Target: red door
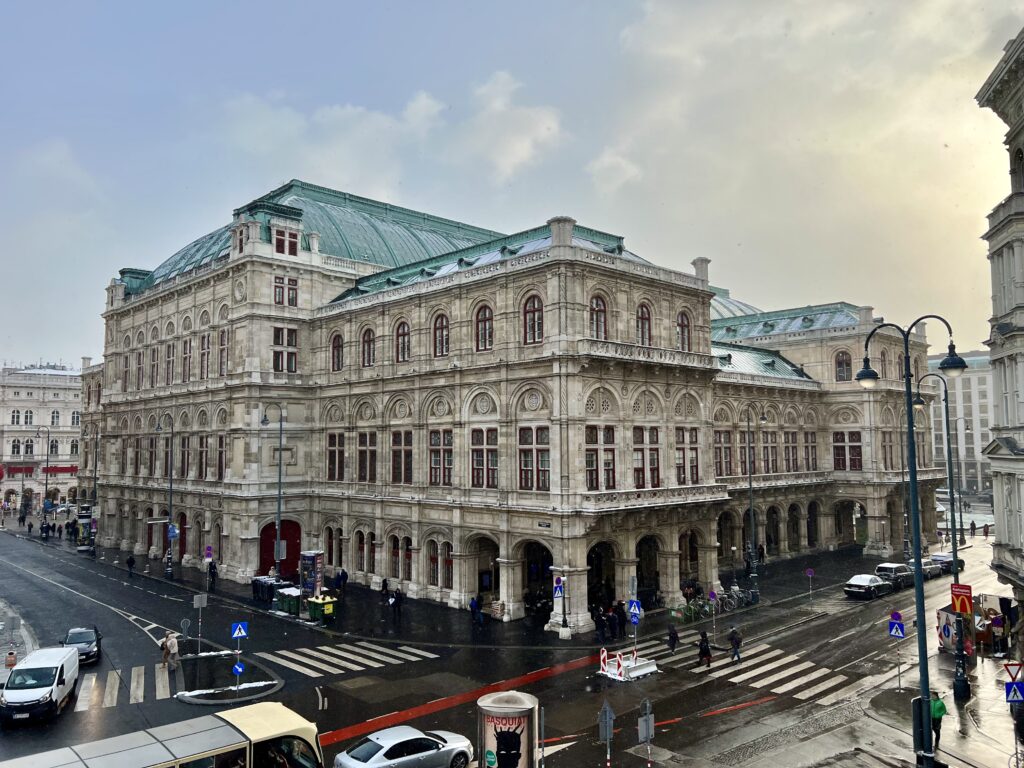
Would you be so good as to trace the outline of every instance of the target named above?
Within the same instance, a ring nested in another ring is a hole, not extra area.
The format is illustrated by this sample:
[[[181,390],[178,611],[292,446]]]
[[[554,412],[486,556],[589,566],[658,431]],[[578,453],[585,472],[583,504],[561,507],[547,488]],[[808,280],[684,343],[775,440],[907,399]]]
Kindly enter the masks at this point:
[[[285,544],[286,555],[282,562],[279,576],[290,577],[298,572],[298,566],[301,537],[301,527],[296,521],[283,520],[281,527],[281,539]],[[262,528],[260,535],[260,553],[259,574],[267,574],[274,563],[275,523],[270,523]]]

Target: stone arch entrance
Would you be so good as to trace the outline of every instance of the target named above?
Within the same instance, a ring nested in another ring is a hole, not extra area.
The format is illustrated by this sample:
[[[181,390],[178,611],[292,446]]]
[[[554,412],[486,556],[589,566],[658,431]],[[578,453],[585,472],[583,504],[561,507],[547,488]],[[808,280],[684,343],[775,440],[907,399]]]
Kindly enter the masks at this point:
[[[288,577],[298,572],[299,553],[301,548],[301,527],[298,522],[290,520],[282,520],[280,537],[285,546],[285,556],[281,562],[281,572],[278,576]],[[259,567],[259,574],[267,574],[274,564],[275,522],[271,521],[260,530]]]
[[[684,589],[685,585],[700,582],[700,546],[703,542],[703,535],[697,529],[690,529],[681,534],[678,541],[679,561],[679,571],[680,589]]]
[[[717,534],[718,556],[720,563],[728,562],[733,565],[736,560],[742,559],[740,531],[736,518],[736,514],[732,511],[724,511],[719,516],[717,522]]]
[[[468,543],[467,549],[470,556],[467,565],[469,570],[467,582],[467,590],[473,593],[479,594],[488,602],[499,599],[500,577],[500,570],[498,562],[500,550],[498,544],[490,538],[483,536],[477,536]]]
[[[795,503],[789,505],[787,516],[787,540],[788,547],[791,552],[797,552],[801,550],[800,535],[800,507]]]
[[[527,616],[531,617],[536,626],[545,623],[549,620],[553,605],[553,577],[551,569],[553,558],[551,551],[543,544],[534,540],[527,540],[515,548],[514,559],[521,560],[522,595]]]
[[[637,596],[644,608],[653,607],[656,601],[657,594],[660,590],[660,582],[658,566],[658,557],[661,547],[658,538],[652,534],[643,537],[637,542],[635,552],[637,560]]]
[[[604,608],[612,605],[617,591],[615,568],[616,554],[613,546],[610,542],[604,541],[591,546],[587,554],[588,578],[588,605],[592,606],[596,605]]]
[[[188,541],[187,520],[186,513],[180,512],[177,517],[178,536],[177,549],[177,561],[180,563],[188,552],[187,545]]]
[[[819,503],[813,500],[808,506],[807,523],[807,540],[809,548],[815,548],[819,546]]]
[[[767,552],[772,555],[779,555],[781,550],[782,531],[781,512],[777,506],[772,506],[768,508],[765,532],[766,541],[764,542]]]
[[[838,547],[854,543],[861,530],[860,512],[864,506],[848,498],[835,503],[832,508],[835,542]],[[866,541],[866,519],[863,523],[863,530]]]

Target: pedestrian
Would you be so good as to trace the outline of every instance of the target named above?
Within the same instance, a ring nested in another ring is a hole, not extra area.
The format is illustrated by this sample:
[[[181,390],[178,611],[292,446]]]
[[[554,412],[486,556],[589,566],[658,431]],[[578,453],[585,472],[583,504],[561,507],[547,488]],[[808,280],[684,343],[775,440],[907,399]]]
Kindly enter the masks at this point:
[[[384,578],[381,585],[380,592],[382,602],[387,600],[390,596],[390,592],[387,579]]]
[[[701,631],[698,647],[698,655],[699,663],[704,664],[708,669],[711,666],[712,656],[710,644],[706,631]]]
[[[484,625],[484,612],[482,598],[479,594],[476,597],[478,607],[476,615],[477,626],[482,629]]]
[[[983,527],[983,535],[986,540],[987,540],[989,533],[989,525],[987,522]],[[29,525],[29,531],[31,534],[31,522]]]
[[[170,637],[170,630],[166,631],[164,639],[160,642],[161,656],[162,659],[161,666],[166,668],[169,658],[170,650],[168,641]]]
[[[392,617],[395,622],[401,619],[401,610],[403,598],[403,594],[397,586],[390,599],[392,610]]]
[[[33,534],[32,533],[33,527],[33,522],[29,521],[27,525],[27,530],[29,535]],[[987,528],[986,530],[986,537],[987,535]]]
[[[133,554],[129,554],[126,560],[126,563],[130,579],[133,578],[136,561]]]
[[[599,608],[596,612],[595,619],[595,624],[598,644],[606,644],[607,636],[607,620],[603,611]]]
[[[627,624],[629,624],[629,619],[626,612],[625,603],[620,599],[615,606],[615,611],[618,622],[620,636],[626,637],[627,629]]]
[[[931,720],[931,727],[934,735],[933,744],[933,752],[937,752],[939,748],[939,742],[941,734],[942,717],[947,714],[947,708],[943,701],[940,699],[937,691],[933,690],[930,704]]]
[[[607,614],[607,618],[609,633],[609,639],[613,642],[615,642],[619,636],[619,622],[618,617],[613,608],[609,607]]]
[[[179,655],[178,642],[176,636],[168,630],[167,637],[168,663],[170,671],[173,671],[177,669],[179,661]]]
[[[346,592],[348,577],[348,573],[343,567],[340,574],[341,590],[342,597]]]
[[[208,569],[209,585],[209,592],[215,592],[218,573],[217,565],[215,560],[211,559]]]
[[[667,642],[671,654],[674,654],[679,641],[678,633],[674,625],[669,625]]]
[[[766,563],[766,549],[764,544],[759,544],[758,549],[758,563]]]
[[[63,524],[61,524],[57,526],[57,535],[59,540],[62,540],[63,532]]]
[[[970,524],[970,535],[972,538],[976,536],[976,530],[977,528],[976,523],[973,519]]]
[[[479,605],[475,596],[470,599],[469,608],[471,612],[471,627],[475,627],[477,620],[477,614],[479,610]]]
[[[731,648],[731,659],[737,664],[741,663],[740,648],[742,641],[742,635],[736,626],[732,626],[728,638]]]

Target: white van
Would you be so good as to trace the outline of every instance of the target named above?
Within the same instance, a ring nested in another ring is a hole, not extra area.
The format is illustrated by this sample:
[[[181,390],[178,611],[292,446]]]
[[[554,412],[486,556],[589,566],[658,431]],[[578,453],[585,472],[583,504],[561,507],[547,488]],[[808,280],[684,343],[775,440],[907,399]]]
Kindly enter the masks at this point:
[[[56,716],[72,698],[76,689],[79,675],[78,649],[73,647],[39,649],[29,654],[14,667],[0,694],[0,723]]]

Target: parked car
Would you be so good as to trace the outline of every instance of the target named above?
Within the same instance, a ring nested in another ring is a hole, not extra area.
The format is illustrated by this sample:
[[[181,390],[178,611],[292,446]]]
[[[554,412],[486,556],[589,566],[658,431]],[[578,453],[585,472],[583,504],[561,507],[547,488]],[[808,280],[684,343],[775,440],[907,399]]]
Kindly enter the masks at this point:
[[[942,569],[940,565],[931,559],[925,557],[922,561],[922,573],[925,579],[931,579],[942,575]],[[908,562],[908,566],[912,571],[914,567],[913,562]]]
[[[77,649],[80,663],[96,662],[100,658],[102,635],[95,625],[91,628],[71,628],[60,644],[66,647],[73,647]]]
[[[892,583],[878,576],[867,574],[860,574],[852,577],[844,586],[844,591],[847,597],[873,599],[879,596],[892,593],[894,589]]]
[[[78,652],[72,648],[43,648],[30,653],[12,669],[0,695],[0,724],[6,724],[14,720],[51,717],[57,715],[74,696],[79,676]]]
[[[887,562],[879,564],[874,571],[875,575],[891,583],[896,590],[914,585],[914,572],[905,564]]]
[[[952,573],[953,554],[949,553],[938,553],[931,556],[931,560],[940,566],[942,573]],[[957,558],[958,572],[963,572],[965,565],[965,561],[961,558]]]
[[[369,734],[335,757],[334,768],[396,768],[414,765],[418,768],[467,768],[473,756],[473,748],[469,739],[455,733],[444,731],[420,731],[409,726],[397,726]]]

